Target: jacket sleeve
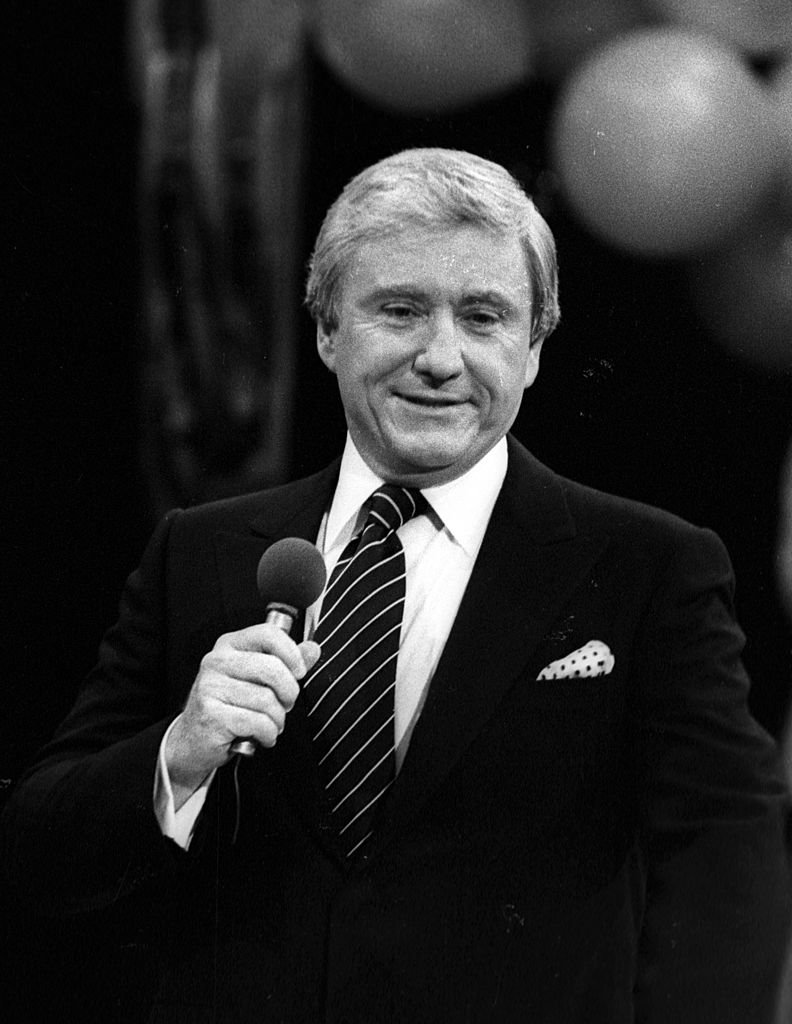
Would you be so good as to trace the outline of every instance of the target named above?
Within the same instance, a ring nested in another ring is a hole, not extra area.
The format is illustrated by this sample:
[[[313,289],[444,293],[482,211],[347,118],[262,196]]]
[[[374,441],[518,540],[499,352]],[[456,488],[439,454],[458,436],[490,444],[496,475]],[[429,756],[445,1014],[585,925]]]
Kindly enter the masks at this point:
[[[790,881],[785,839],[788,803],[775,744],[751,717],[747,705],[749,682],[741,662],[743,637],[733,618],[733,573],[723,545],[711,532],[686,528],[646,611],[633,678],[642,681],[634,696],[638,724],[634,761],[638,766],[639,816],[646,876],[646,898],[636,990],[636,1020],[642,1024],[698,1024],[705,1021],[764,1024],[772,1020],[790,917]]]
[[[118,621],[102,639],[97,664],[84,682],[73,709],[31,767],[15,786],[2,819],[2,867],[13,890],[41,913],[68,914],[106,906],[153,877],[175,869],[181,851],[161,834],[153,809],[153,787],[158,748],[164,732],[179,708],[169,706],[166,681],[165,631],[167,627],[164,591],[169,533],[179,513],[173,511],[158,526],[137,569],[128,580],[121,599]]]

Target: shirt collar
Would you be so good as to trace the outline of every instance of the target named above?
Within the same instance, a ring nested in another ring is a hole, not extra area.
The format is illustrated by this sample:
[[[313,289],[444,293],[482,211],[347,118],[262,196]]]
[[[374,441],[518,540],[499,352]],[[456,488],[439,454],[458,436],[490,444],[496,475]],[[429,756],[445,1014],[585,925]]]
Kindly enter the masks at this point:
[[[505,436],[469,470],[461,476],[447,483],[422,489],[423,494],[454,540],[472,557],[476,555],[506,474],[508,455]],[[384,481],[371,470],[360,455],[348,433],[337,485],[326,523],[324,546],[326,550],[334,545],[343,531],[347,531],[350,536],[361,507],[369,497]]]

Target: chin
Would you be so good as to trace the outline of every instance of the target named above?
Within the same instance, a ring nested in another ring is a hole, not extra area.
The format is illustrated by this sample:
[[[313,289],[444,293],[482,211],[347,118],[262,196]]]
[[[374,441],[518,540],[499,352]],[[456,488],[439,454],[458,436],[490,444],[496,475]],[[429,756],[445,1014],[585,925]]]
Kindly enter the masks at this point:
[[[402,472],[419,477],[429,477],[433,476],[442,477],[447,480],[459,475],[468,468],[469,450],[459,451],[439,450],[422,448],[421,450],[400,453],[399,461]]]

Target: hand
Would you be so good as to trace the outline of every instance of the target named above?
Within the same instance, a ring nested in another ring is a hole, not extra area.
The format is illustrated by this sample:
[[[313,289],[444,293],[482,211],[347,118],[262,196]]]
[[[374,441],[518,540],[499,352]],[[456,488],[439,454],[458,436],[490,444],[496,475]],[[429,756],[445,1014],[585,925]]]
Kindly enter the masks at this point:
[[[260,624],[219,637],[213,649],[204,657],[183,711],[170,733],[165,750],[165,758],[177,807],[197,788],[209,772],[229,760],[231,743],[238,737],[251,737],[264,747],[272,747],[283,730],[287,713],[294,705],[299,693],[298,680],[304,677],[319,658],[321,648],[311,640],[297,644],[285,631],[269,624]]]

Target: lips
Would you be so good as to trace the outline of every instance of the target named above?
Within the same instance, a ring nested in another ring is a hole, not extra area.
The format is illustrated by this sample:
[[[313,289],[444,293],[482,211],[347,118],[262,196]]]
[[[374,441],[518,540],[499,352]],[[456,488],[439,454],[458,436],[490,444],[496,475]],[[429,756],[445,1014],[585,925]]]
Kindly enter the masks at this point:
[[[454,398],[446,396],[440,396],[433,394],[411,394],[397,393],[397,397],[408,403],[430,409],[439,409],[450,408],[464,404],[466,400],[462,398]]]

